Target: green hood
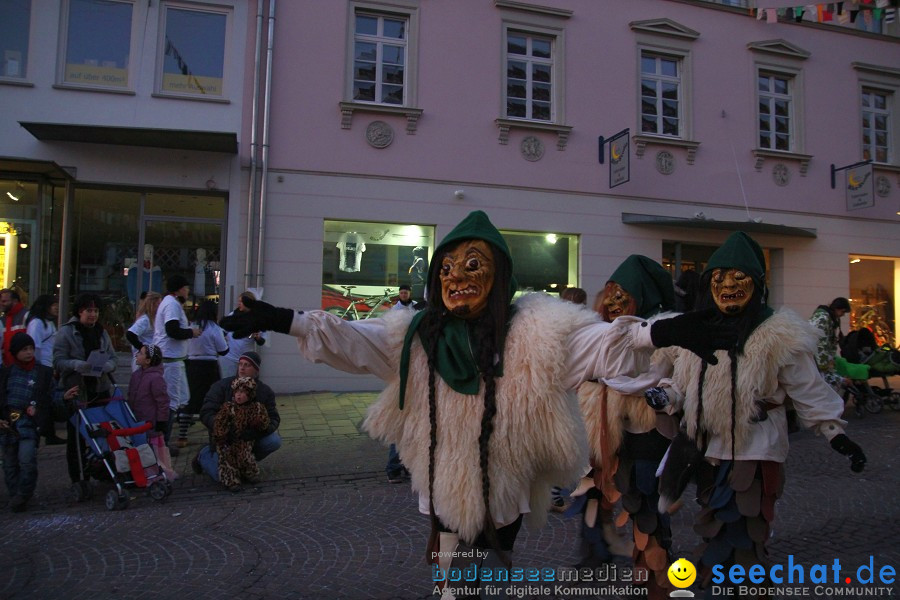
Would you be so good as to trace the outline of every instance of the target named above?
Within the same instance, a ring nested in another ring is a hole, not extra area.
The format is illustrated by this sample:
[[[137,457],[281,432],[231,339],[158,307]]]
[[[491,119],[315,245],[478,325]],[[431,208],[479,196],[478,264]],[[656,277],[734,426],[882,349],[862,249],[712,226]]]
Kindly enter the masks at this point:
[[[739,231],[730,235],[718,250],[713,253],[703,274],[705,276],[714,269],[721,268],[727,269],[731,268],[738,269],[751,276],[762,305],[752,324],[751,331],[775,312],[766,304],[768,296],[765,273],[765,256],[762,249],[757,242],[744,232]],[[708,287],[703,293],[709,293]]]
[[[439,269],[441,265],[440,255],[442,251],[463,240],[472,239],[477,239],[485,241],[496,247],[508,259],[510,267],[512,273],[512,258],[507,243],[498,229],[494,226],[485,212],[479,210],[472,212],[447,234],[438,245],[433,254],[433,258],[429,268],[429,272],[427,281],[431,281],[435,271]],[[517,289],[516,280],[512,278],[510,286],[510,300]],[[431,293],[439,293],[439,290],[430,290]]]
[[[630,255],[615,271],[609,280],[618,284],[634,298],[637,304],[637,316],[646,319],[660,312],[673,310],[675,302],[674,286],[671,275],[659,264],[646,256],[638,255]]]
[[[445,382],[457,392],[470,395],[477,394],[479,389],[479,371],[474,358],[479,349],[470,347],[471,340],[475,338],[469,334],[470,321],[451,316],[438,336],[435,368]],[[449,247],[463,240],[476,239],[486,241],[498,249],[507,259],[512,273],[512,260],[509,249],[503,237],[483,211],[473,211],[446,235],[436,248],[432,258],[427,281],[431,284],[436,271],[441,265],[441,253]],[[401,351],[400,370],[401,383],[399,405],[402,410],[404,404],[406,384],[408,376],[411,344],[429,307],[416,315],[408,328]],[[511,300],[517,288],[516,279],[511,275],[508,294]],[[502,376],[502,354],[494,372],[498,376]],[[440,295],[441,289],[429,289],[427,293]],[[423,339],[422,344],[427,348],[432,341]],[[420,331],[420,339],[425,335]]]
[[[739,269],[752,277],[755,285],[762,291],[765,286],[765,257],[760,245],[746,233],[739,231],[730,235],[722,245],[711,256],[707,266],[703,273],[704,275],[716,268],[730,268]]]

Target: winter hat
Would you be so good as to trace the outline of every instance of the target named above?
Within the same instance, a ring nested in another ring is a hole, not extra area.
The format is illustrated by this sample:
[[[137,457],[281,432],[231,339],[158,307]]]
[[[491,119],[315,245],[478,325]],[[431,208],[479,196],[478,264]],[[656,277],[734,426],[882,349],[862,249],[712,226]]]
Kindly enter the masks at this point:
[[[236,377],[231,384],[231,388],[233,392],[242,389],[245,391],[250,399],[255,399],[257,384],[254,378],[250,377]]]
[[[648,318],[660,312],[674,310],[674,287],[671,274],[655,261],[645,256],[632,254],[615,270],[609,280],[618,284],[634,298],[637,306],[637,317]]]
[[[9,352],[14,358],[18,352],[28,346],[34,347],[35,343],[32,337],[22,330],[12,336],[9,346]]]
[[[167,293],[170,294],[176,292],[186,286],[190,285],[189,281],[183,275],[175,274],[170,276],[167,280]]]
[[[406,291],[411,291],[411,286],[406,284],[403,284],[399,286],[399,291],[408,290]]]
[[[242,353],[238,360],[242,359],[246,360],[252,364],[257,370],[260,370],[261,364],[261,360],[260,356],[257,352],[253,351],[249,351]]]

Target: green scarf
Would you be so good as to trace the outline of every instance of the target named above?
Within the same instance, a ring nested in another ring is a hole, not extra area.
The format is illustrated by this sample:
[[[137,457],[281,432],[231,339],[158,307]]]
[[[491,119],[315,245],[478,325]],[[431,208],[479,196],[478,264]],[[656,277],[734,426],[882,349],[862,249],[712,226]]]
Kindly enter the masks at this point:
[[[480,349],[473,346],[475,337],[470,334],[471,321],[450,316],[439,333],[436,344],[435,367],[443,380],[454,390],[462,394],[477,395],[480,386],[479,375],[476,359]],[[512,261],[509,249],[502,236],[483,211],[474,211],[459,223],[436,247],[429,269],[427,282],[434,281],[433,276],[440,267],[442,251],[464,240],[477,239],[490,243],[506,257],[512,268]],[[399,407],[403,409],[409,370],[411,346],[418,331],[422,345],[427,349],[434,341],[424,338],[428,333],[419,330],[427,311],[433,309],[429,308],[415,315],[405,335],[400,360],[400,390]],[[509,291],[510,301],[517,288],[515,278],[511,276]],[[502,349],[495,371],[496,376],[502,376]],[[441,294],[439,290],[429,290],[429,294]]]

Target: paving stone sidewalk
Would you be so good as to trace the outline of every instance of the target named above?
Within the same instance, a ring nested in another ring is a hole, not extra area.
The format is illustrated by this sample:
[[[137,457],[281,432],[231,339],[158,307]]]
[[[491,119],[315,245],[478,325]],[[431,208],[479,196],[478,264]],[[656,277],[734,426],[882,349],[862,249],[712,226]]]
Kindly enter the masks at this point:
[[[384,472],[387,450],[357,428],[375,393],[318,393],[278,396],[283,448],[261,463],[264,481],[255,488],[233,495],[204,476],[194,476],[188,463],[207,437],[199,423],[190,430],[190,444],[174,461],[180,476],[168,501],[158,504],[136,489],[128,510],[109,512],[102,503],[109,484],[99,483],[93,500],[67,505],[64,445],[40,448],[38,491],[28,512],[16,515],[3,508],[8,498],[3,488],[0,498],[0,599],[226,598],[271,599],[434,599],[423,555],[428,526],[408,485],[388,485]],[[848,416],[848,433],[866,449],[870,464],[862,475],[851,474],[845,458],[833,452],[823,440],[805,431],[792,436],[786,491],[780,503],[771,550],[773,561],[785,563],[789,554],[800,564],[832,563],[835,558],[854,568],[873,558],[876,568],[889,564],[900,571],[900,413],[887,409],[879,415]],[[577,521],[552,512],[543,530],[522,530],[513,559],[517,566],[559,568],[577,563]],[[695,508],[689,500],[673,520],[676,553],[688,556],[696,539],[689,525]],[[565,598],[570,596],[551,593],[522,594],[522,598]],[[593,597],[617,597],[603,592]]]

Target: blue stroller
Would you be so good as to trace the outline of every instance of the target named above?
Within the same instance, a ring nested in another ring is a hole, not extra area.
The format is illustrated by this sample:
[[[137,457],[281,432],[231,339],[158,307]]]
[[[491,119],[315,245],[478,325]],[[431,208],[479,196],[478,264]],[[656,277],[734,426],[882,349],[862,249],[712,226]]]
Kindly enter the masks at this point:
[[[84,452],[79,452],[82,480],[73,484],[69,491],[69,498],[77,503],[92,496],[92,489],[84,474],[111,479],[116,488],[107,493],[105,503],[107,510],[125,510],[129,502],[128,487],[146,488],[149,495],[154,501],[163,501],[171,494],[172,486],[151,445],[147,434],[154,426],[149,422],[138,422],[127,403],[122,398],[114,398],[105,403],[79,408],[71,418],[78,437],[85,439],[86,447]],[[81,448],[80,440],[76,441]]]

